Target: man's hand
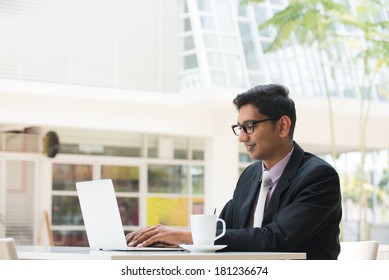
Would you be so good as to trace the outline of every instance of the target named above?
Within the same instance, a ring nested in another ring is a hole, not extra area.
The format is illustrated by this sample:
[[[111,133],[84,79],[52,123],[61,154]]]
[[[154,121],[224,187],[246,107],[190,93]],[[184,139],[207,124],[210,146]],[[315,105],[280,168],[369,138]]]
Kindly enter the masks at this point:
[[[182,231],[174,229],[161,225],[157,225],[155,226],[150,226],[144,227],[134,232],[130,233],[126,235],[126,239],[128,246],[133,247],[137,246],[142,247],[161,245],[173,247],[178,247],[178,245],[183,243],[188,244],[193,244],[191,233],[190,231]]]

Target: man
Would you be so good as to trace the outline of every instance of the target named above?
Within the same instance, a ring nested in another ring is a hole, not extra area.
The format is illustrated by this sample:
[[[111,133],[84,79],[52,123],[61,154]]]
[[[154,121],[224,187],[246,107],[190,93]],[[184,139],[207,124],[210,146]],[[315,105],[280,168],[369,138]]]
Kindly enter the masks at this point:
[[[288,97],[288,89],[280,85],[269,84],[255,87],[244,93],[240,94],[233,101],[239,113],[237,124],[232,126],[234,132],[245,146],[250,158],[257,161],[245,169],[239,178],[233,197],[224,207],[219,217],[226,221],[227,229],[226,234],[215,242],[215,244],[226,244],[228,250],[243,251],[276,251],[307,252],[307,259],[337,259],[340,250],[339,239],[339,225],[342,213],[339,178],[336,172],[328,163],[314,155],[304,152],[300,146],[292,140],[296,121],[294,101]],[[159,225],[152,227],[148,227],[127,235],[128,246],[148,246],[158,243],[177,245],[181,243],[192,243],[191,233],[187,231],[180,231]],[[269,188],[262,222],[255,221],[255,215],[262,178],[262,173],[266,170],[270,176]]]

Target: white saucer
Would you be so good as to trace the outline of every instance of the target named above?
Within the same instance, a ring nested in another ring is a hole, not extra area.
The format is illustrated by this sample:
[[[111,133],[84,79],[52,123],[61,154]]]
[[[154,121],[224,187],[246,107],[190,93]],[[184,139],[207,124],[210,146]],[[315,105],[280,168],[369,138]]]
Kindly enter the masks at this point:
[[[192,252],[198,252],[205,253],[216,252],[214,251],[220,250],[228,246],[226,245],[203,245],[195,246],[197,245],[180,244],[179,246],[183,248]]]

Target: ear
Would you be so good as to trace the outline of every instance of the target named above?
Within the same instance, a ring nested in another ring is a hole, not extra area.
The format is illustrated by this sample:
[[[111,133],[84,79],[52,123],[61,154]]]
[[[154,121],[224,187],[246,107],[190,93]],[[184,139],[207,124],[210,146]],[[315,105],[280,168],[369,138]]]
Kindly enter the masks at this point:
[[[291,125],[291,121],[289,117],[284,115],[279,120],[279,136],[282,138],[288,137]]]

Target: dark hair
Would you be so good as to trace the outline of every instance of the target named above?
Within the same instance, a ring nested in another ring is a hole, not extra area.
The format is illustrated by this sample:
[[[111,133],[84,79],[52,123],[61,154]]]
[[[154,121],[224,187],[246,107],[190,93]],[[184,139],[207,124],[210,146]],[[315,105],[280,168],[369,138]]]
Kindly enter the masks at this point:
[[[272,119],[274,123],[283,116],[288,116],[291,120],[291,124],[289,136],[292,140],[296,121],[296,114],[294,101],[289,97],[289,89],[283,85],[275,84],[269,84],[267,85],[259,85],[250,89],[243,93],[237,95],[233,102],[239,112],[241,106],[249,104],[254,105],[258,109],[259,113],[267,116]]]

